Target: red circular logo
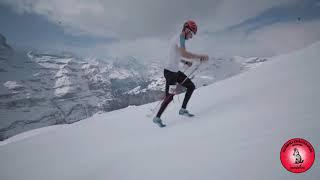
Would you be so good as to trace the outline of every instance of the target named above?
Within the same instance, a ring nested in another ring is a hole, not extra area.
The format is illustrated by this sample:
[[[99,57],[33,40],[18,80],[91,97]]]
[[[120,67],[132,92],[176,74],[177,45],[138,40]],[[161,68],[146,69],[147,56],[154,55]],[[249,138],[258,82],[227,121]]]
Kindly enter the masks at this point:
[[[307,141],[303,139],[299,138],[295,138],[288,141],[282,146],[280,154],[280,159],[283,166],[289,171],[293,173],[302,173],[310,169],[314,162],[315,156],[315,154],[313,146]]]

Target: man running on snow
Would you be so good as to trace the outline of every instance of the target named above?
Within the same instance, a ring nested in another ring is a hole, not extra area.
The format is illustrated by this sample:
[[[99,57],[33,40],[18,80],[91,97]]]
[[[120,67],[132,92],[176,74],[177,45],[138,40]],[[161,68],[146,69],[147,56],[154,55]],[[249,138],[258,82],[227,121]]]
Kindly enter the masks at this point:
[[[169,53],[169,57],[168,64],[164,70],[164,76],[166,80],[165,94],[166,95],[157,114],[153,119],[153,122],[157,124],[160,127],[164,127],[166,126],[162,121],[160,117],[168,105],[172,101],[175,92],[172,92],[170,88],[178,83],[187,89],[183,102],[182,106],[178,114],[191,117],[194,114],[190,114],[186,108],[189,100],[196,86],[193,83],[183,72],[179,71],[179,63],[182,62],[191,67],[192,63],[188,61],[181,60],[181,58],[186,58],[192,60],[200,60],[201,62],[208,61],[208,55],[200,55],[192,53],[186,50],[185,41],[190,39],[196,34],[197,30],[197,26],[195,22],[190,20],[185,22],[182,29],[181,33],[173,37],[170,44]]]

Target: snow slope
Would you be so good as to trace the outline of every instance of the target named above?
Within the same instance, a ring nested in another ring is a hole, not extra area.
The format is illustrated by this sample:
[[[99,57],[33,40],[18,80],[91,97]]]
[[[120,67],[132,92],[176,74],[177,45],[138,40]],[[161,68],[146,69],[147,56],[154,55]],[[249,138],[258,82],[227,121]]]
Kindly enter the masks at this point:
[[[98,180],[180,180],[243,179],[247,180],[266,179],[315,180],[320,178],[319,164],[320,126],[319,118],[320,96],[319,72],[320,42],[304,49],[287,55],[277,56],[260,67],[228,79],[196,90],[188,108],[197,116],[190,119],[178,116],[179,105],[177,99],[168,109],[162,117],[169,126],[161,129],[157,127],[145,116],[149,108],[153,107],[155,103],[139,106],[131,106],[127,108],[106,113],[96,114],[92,117],[76,123],[42,133],[25,139],[0,146],[0,157],[1,161],[0,180],[15,180],[19,179],[30,180],[70,180],[74,179],[81,180],[93,179]],[[279,159],[280,148],[286,141],[295,137],[305,138],[313,144],[316,154],[316,160],[313,166],[308,172],[301,174],[293,174],[286,171],[282,166]]]

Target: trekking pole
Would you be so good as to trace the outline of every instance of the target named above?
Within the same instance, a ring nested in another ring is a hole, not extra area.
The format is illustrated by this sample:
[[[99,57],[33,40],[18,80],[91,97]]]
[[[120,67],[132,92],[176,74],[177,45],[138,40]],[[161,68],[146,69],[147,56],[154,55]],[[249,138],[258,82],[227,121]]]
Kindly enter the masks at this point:
[[[165,98],[161,101],[159,101],[155,107],[151,109],[149,110],[151,110],[151,114],[146,116],[149,117],[150,117],[154,115],[156,109],[158,109],[158,107],[161,103],[166,101],[169,97],[175,95],[177,89],[176,87],[174,94],[171,94],[168,96],[165,95]],[[194,68],[186,78],[180,83],[178,84],[183,84],[197,69],[198,71],[199,66],[200,68],[201,63],[197,65],[196,68]]]
[[[196,70],[198,70],[201,64],[202,63],[198,64],[196,68],[190,73],[188,77],[185,78],[183,82],[178,84],[179,85],[181,85],[176,88],[177,89],[175,94],[179,93],[178,92],[178,88],[189,78],[189,79],[193,79],[195,76],[197,74],[201,72],[200,70],[196,73],[195,74]],[[178,102],[180,102],[179,97],[178,95]]]
[[[152,112],[158,107],[161,102],[160,100],[157,105],[153,108],[150,109]],[[187,66],[187,68],[186,68],[182,71],[183,73],[187,71],[190,67],[191,66]],[[164,94],[161,99],[162,101],[166,96],[166,94]]]

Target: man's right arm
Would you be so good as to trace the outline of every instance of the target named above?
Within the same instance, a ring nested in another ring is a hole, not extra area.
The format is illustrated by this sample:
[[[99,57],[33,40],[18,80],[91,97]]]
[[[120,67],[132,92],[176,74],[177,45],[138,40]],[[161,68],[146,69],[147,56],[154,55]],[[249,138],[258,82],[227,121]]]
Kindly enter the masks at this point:
[[[177,47],[182,57],[189,59],[194,59],[206,61],[208,60],[208,56],[206,55],[200,55],[189,52],[184,48],[182,47]]]

